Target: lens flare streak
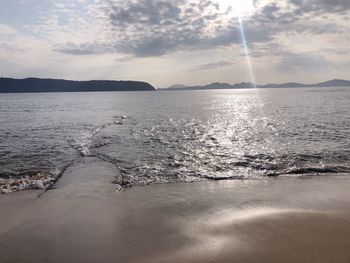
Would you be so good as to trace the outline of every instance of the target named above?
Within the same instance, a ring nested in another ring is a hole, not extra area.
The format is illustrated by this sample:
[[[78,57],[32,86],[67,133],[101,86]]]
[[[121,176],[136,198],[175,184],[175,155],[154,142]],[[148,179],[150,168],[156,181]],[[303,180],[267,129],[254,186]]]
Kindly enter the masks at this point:
[[[254,88],[256,88],[256,79],[250,56],[249,49],[247,43],[246,37],[243,24],[241,17],[238,17],[239,29],[242,43],[243,49],[244,47],[244,52],[246,59],[247,64],[251,80],[252,83]]]

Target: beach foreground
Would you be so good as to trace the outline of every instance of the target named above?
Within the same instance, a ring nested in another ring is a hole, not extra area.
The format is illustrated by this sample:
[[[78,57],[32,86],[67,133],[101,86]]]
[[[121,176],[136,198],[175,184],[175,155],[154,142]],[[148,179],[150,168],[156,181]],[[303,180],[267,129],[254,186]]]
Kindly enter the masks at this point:
[[[53,190],[47,191],[38,198],[39,191],[33,191],[9,194],[0,196],[0,262],[211,262],[350,262],[350,176],[315,177],[307,179],[288,178],[242,181],[230,181],[159,185],[133,188],[124,192],[118,192],[112,183],[115,167],[91,158],[80,164],[69,168]]]

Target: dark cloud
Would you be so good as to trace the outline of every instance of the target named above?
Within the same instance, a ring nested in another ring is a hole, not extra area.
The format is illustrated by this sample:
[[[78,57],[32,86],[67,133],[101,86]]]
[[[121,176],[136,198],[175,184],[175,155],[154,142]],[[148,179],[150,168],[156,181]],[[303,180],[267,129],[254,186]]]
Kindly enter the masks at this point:
[[[348,0],[290,0],[288,1],[296,7],[296,13],[303,13],[301,14],[312,12],[334,13],[340,13],[344,14],[350,10],[350,1]]]
[[[89,43],[77,44],[69,42],[65,44],[65,45],[54,48],[54,52],[55,51],[72,55],[93,55],[111,53],[115,52],[113,46],[107,44],[93,43]]]
[[[111,3],[111,11],[110,16],[112,23],[118,26],[125,26],[138,24],[147,26],[160,25],[172,25],[179,21],[181,14],[182,10],[179,6],[185,2],[183,1],[163,1],[145,0],[138,2],[130,2],[126,5],[122,6]]]
[[[314,17],[297,12],[295,9],[287,8],[282,8],[275,3],[273,3],[265,6],[262,10],[251,17],[247,23],[247,34],[251,40],[259,33],[268,36],[272,39],[276,37],[276,35],[280,33],[289,34],[296,34],[305,33],[313,35],[332,34],[340,34],[349,33],[349,28],[327,20],[328,19],[320,20],[321,19],[314,20]],[[256,29],[256,32],[249,32],[250,28]]]
[[[314,34],[312,35],[332,34],[343,34],[350,31],[349,30],[349,29],[343,26],[341,26],[333,22],[315,22],[311,21],[306,24],[297,24],[297,28],[296,26],[295,31],[297,33],[305,33],[303,32]]]
[[[186,1],[179,1],[145,0],[147,1],[125,1],[124,4],[110,2],[110,7],[108,17],[111,26],[113,37],[116,40],[104,45],[91,43],[87,43],[82,45],[70,43],[55,50],[71,54],[81,55],[97,53],[98,54],[112,51],[130,54],[140,57],[154,56],[158,56],[180,50],[207,49],[241,43],[238,20],[233,17],[226,17],[230,22],[222,20],[225,14],[220,13],[217,5],[213,1],[203,0],[196,4]],[[263,28],[247,22],[245,29],[250,43],[271,41],[272,37],[272,32],[269,27]]]
[[[114,31],[119,33],[123,32],[122,40],[115,45],[120,51],[133,54],[137,56],[158,56],[181,49],[189,49],[196,47],[210,45],[209,41],[216,37],[208,37],[206,32],[209,26],[215,25],[219,28],[222,22],[217,12],[217,5],[210,1],[202,0],[198,4],[188,3],[188,1],[179,1],[148,0],[133,2],[127,1],[122,5],[111,2],[111,11],[109,15],[110,21]]]
[[[220,68],[225,67],[231,65],[235,64],[234,63],[232,60],[226,60],[222,61],[211,63],[201,65],[197,66],[194,67],[189,70],[191,71],[197,71],[208,70]]]
[[[70,43],[55,50],[70,54],[80,55],[110,53],[117,52],[140,57],[159,56],[178,51],[191,50],[201,50],[241,44],[241,37],[239,31],[239,24],[237,19],[222,12],[213,0],[188,1],[184,0],[154,0],[132,1],[128,0],[122,2],[108,1],[107,16],[107,23],[110,29],[109,43],[103,42],[76,44]],[[250,17],[244,20],[244,27],[248,45],[252,46],[258,43],[272,43],[282,34],[309,34],[313,35],[330,34],[340,34],[349,33],[349,28],[337,24],[333,21],[313,20],[309,13],[329,8],[330,12],[335,12],[340,9],[349,10],[350,0],[339,1],[311,0],[306,1],[296,0],[289,0],[290,6],[283,8],[276,3],[267,4]]]

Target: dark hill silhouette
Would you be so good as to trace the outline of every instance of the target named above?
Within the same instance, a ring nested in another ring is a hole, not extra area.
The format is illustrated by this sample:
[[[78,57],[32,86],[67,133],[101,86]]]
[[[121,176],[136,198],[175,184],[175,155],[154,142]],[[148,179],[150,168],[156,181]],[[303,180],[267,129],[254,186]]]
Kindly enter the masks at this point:
[[[332,80],[316,84],[320,87],[330,87],[339,86],[337,87],[342,86],[350,86],[350,81],[338,79],[333,79],[335,80]]]
[[[10,93],[33,92],[85,92],[108,91],[155,91],[154,87],[149,84],[145,82],[133,81],[111,81],[103,80],[81,81],[75,81],[59,79],[46,79],[32,78],[20,79],[4,78],[0,78],[0,93]]]
[[[314,84],[307,84],[301,83],[291,82],[280,84],[274,84],[256,85],[257,88],[288,88],[323,87],[350,87],[350,81],[338,79],[328,81]],[[195,86],[175,85],[170,87],[165,90],[197,90],[220,89],[244,89],[255,88],[255,86],[251,83],[242,82],[237,84],[219,83],[213,83],[208,85],[200,86]]]

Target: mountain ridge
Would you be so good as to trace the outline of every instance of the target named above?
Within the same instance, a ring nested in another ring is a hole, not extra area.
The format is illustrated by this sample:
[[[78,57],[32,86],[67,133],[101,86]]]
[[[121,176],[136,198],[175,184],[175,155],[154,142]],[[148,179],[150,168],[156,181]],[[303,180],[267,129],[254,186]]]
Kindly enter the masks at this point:
[[[350,87],[350,81],[341,79],[335,79],[313,84],[309,84],[294,82],[289,82],[280,84],[272,83],[260,85],[253,85],[252,83],[244,82],[233,84],[216,82],[209,84],[201,86],[200,85],[196,86],[187,86],[180,84],[174,85],[162,90],[199,90],[222,89],[238,89],[261,88],[292,88],[315,87]]]
[[[23,79],[6,78],[2,77],[0,79],[0,93],[26,93],[55,92],[82,92],[117,91],[154,91],[155,89],[152,85],[146,82],[138,81],[133,81],[129,80],[125,81],[107,80],[100,80],[80,81],[60,79],[42,78],[37,78],[31,77]]]

